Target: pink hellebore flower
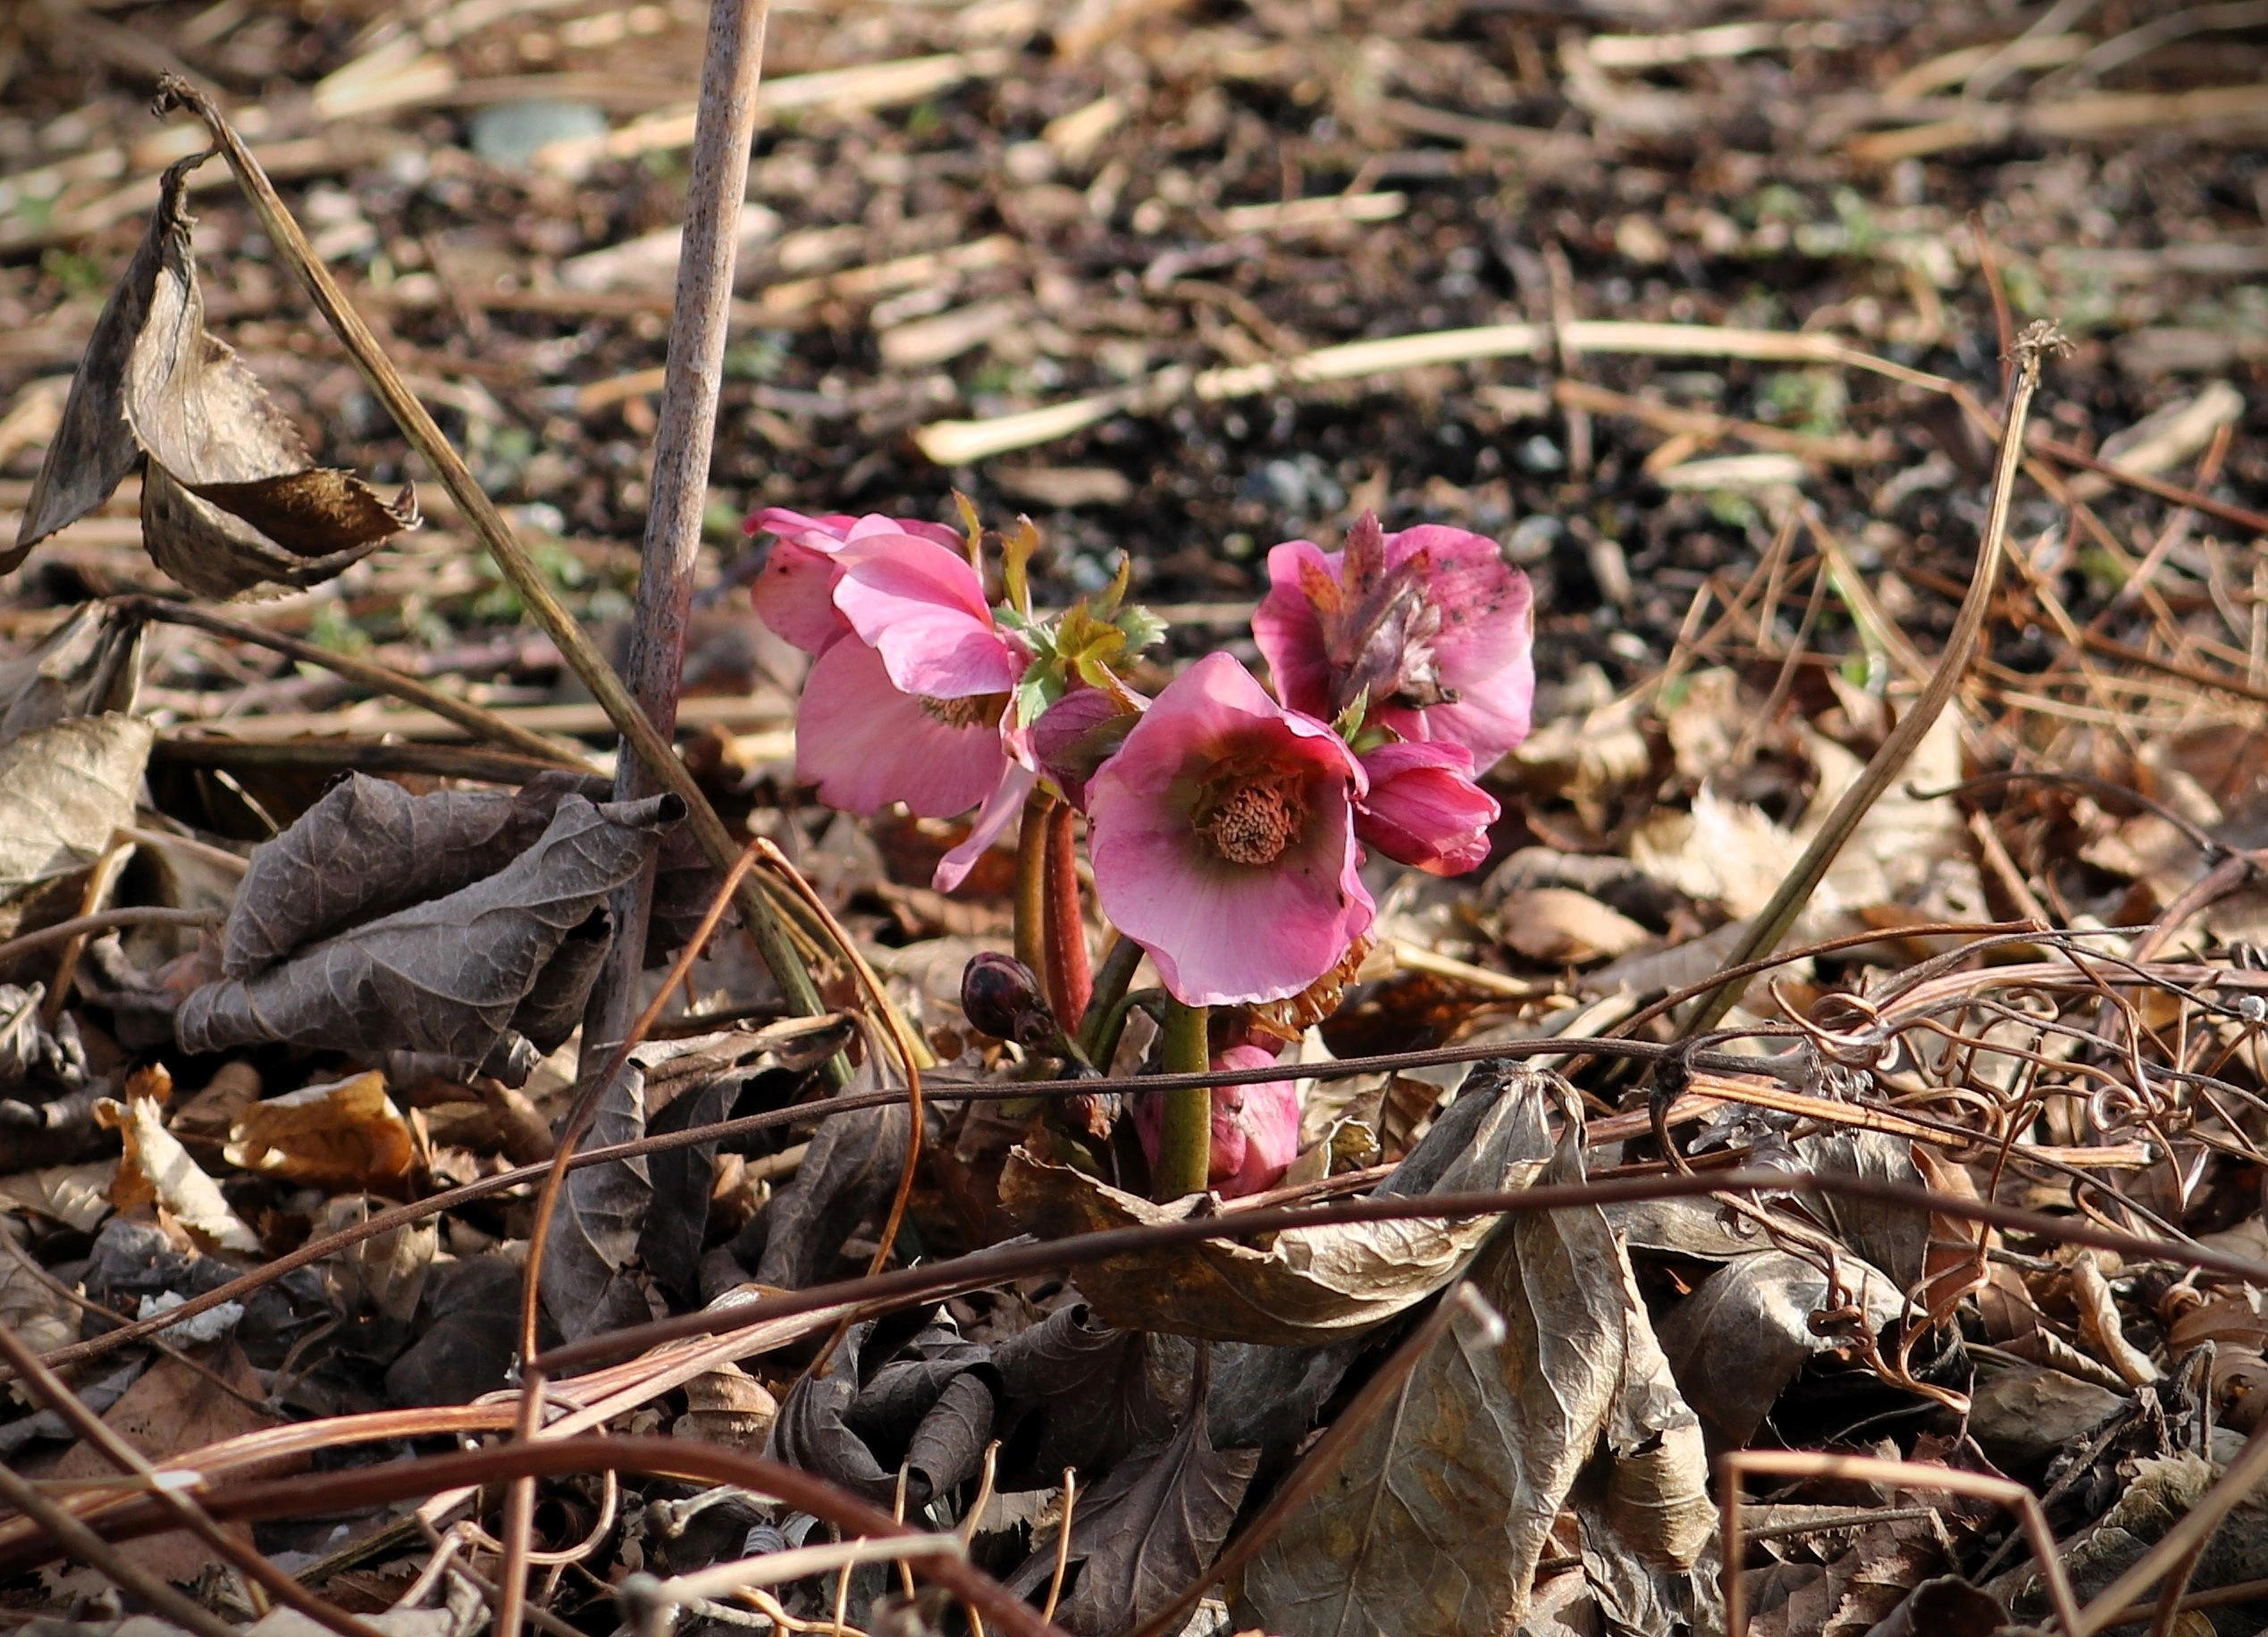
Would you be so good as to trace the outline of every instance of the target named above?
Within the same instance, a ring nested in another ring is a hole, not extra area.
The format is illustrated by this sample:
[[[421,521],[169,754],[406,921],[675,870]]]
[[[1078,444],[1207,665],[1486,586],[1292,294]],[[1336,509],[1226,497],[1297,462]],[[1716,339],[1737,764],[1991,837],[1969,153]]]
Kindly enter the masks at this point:
[[[1200,659],[1164,688],[1088,785],[1089,849],[1100,905],[1114,925],[1152,955],[1170,992],[1189,1005],[1266,1002],[1296,995],[1329,972],[1374,919],[1374,905],[1359,879],[1353,805],[1366,791],[1366,777],[1352,752],[1325,724],[1279,706],[1234,658],[1217,652]]]
[[[1278,1184],[1298,1149],[1301,1107],[1294,1082],[1277,1081],[1213,1089],[1208,1178],[1212,1190],[1226,1199],[1262,1193]],[[1155,1164],[1162,1136],[1163,1093],[1140,1093],[1132,1099],[1131,1114],[1146,1156]],[[1211,1066],[1217,1070],[1237,1070],[1273,1066],[1278,1059],[1274,1051],[1247,1043],[1214,1054]]]
[[[1390,742],[1363,753],[1360,759],[1369,782],[1368,794],[1360,802],[1356,822],[1357,834],[1366,845],[1397,861],[1442,876],[1464,873],[1485,862],[1490,852],[1489,829],[1501,814],[1499,802],[1473,782],[1473,755],[1460,744],[1443,741],[1430,743]]]
[[[797,777],[838,810],[869,814],[898,801],[921,817],[951,817],[983,804],[972,835],[938,867],[936,885],[951,891],[1019,810],[1036,778],[1001,726],[1011,693],[1029,659],[1024,647],[995,626],[979,575],[960,550],[959,536],[939,525],[876,516],[811,518],[777,508],[757,515],[754,525],[780,536],[752,593],[758,613],[784,639],[814,654],[797,715]]]
[[[1252,627],[1281,699],[1295,709],[1331,720],[1367,691],[1369,723],[1386,726],[1407,741],[1445,741],[1465,746],[1483,771],[1527,736],[1533,691],[1532,592],[1525,574],[1505,563],[1496,544],[1483,536],[1446,526],[1428,525],[1384,535],[1374,515],[1365,512],[1348,530],[1345,551],[1334,555],[1305,540],[1277,545],[1269,555],[1270,591],[1256,613]]]

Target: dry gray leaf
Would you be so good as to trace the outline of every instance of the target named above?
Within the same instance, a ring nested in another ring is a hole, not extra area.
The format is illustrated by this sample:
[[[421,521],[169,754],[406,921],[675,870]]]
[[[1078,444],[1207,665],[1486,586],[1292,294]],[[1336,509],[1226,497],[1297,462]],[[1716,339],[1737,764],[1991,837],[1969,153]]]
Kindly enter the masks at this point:
[[[145,547],[159,567],[194,592],[223,599],[267,585],[304,588],[323,582],[420,519],[409,487],[390,503],[352,474],[312,465],[297,427],[228,346],[206,332],[184,197],[184,177],[202,157],[167,168],[148,231],[97,323],[34,488],[13,550],[0,556],[0,574],[14,569],[38,542],[101,505],[136,464],[147,458],[141,502]]]
[[[1080,1270],[1078,1288],[1103,1318],[1120,1328],[1159,1331],[1226,1342],[1311,1347],[1371,1330],[1444,1287],[1465,1267],[1493,1229],[1494,1218],[1469,1218],[1330,1225],[1282,1231],[1264,1249],[1224,1239],[1106,1259]],[[1377,1191],[1382,1194],[1481,1191],[1525,1187],[1551,1152],[1538,1126],[1516,1113],[1536,1078],[1486,1062],[1474,1068],[1457,1098],[1411,1155]],[[1180,1219],[1209,1206],[1202,1196],[1160,1206],[1104,1184],[1069,1167],[1045,1163],[1017,1148],[1009,1157],[1001,1182],[1001,1201],[1025,1229],[1046,1238]]]
[[[821,1122],[795,1179],[776,1194],[766,1214],[767,1238],[753,1276],[758,1283],[800,1289],[814,1283],[830,1268],[849,1233],[891,1198],[902,1171],[911,1118],[904,1104],[828,1117]],[[871,1090],[870,1081],[850,1089]]]
[[[26,1236],[21,1224],[12,1215],[0,1211],[0,1322],[34,1350],[46,1353],[80,1339],[77,1310],[55,1289],[36,1275],[35,1266],[23,1246]]]
[[[1130,1448],[1164,1437],[1172,1416],[1153,1384],[1145,1338],[1140,1332],[1114,1330],[1095,1322],[1086,1304],[1073,1303],[1054,1310],[1044,1321],[996,1345],[993,1357],[1008,1406],[1038,1418],[1036,1437],[1029,1426],[1016,1441],[1021,1448],[1029,1440],[1031,1453],[1022,1470],[1001,1474],[1003,1490],[1055,1484],[1067,1465],[1088,1473],[1110,1470]]]
[[[506,1385],[517,1348],[521,1271],[500,1255],[491,1254],[449,1264],[436,1272],[425,1291],[425,1320],[415,1340],[385,1372],[387,1398],[399,1407],[464,1403]]]
[[[894,1504],[900,1472],[904,1473],[906,1504],[916,1507],[976,1475],[996,1415],[1001,1381],[984,1347],[965,1340],[948,1318],[932,1321],[896,1356],[878,1364],[877,1324],[856,1326],[831,1358],[827,1374],[800,1381],[782,1406],[771,1433],[769,1451],[775,1457],[828,1477],[883,1504]]]
[[[653,1196],[637,1241],[639,1259],[673,1297],[688,1306],[700,1305],[699,1265],[704,1250],[718,1145],[712,1141],[653,1154],[648,1163]],[[649,1135],[659,1136],[712,1124],[726,1119],[738,1095],[743,1081],[734,1078],[711,1079],[679,1093],[646,1122]]]
[[[1214,1448],[1201,1408],[1197,1408],[1170,1440],[1127,1457],[1077,1499],[1068,1555],[1077,1568],[1077,1582],[1059,1607],[1055,1623],[1080,1637],[1101,1637],[1141,1624],[1172,1600],[1217,1557],[1258,1464],[1257,1450]],[[1010,1585],[1027,1596],[1046,1584],[1057,1554],[1053,1538],[1041,1541]]]
[[[566,790],[541,779],[516,796],[500,791],[441,791],[416,796],[391,782],[352,772],[275,838],[255,849],[223,937],[223,973],[246,979],[314,942],[412,904],[449,894],[495,873],[528,847],[550,823]]]
[[[114,712],[60,721],[0,745],[0,937],[75,913],[86,871],[110,843],[118,827],[130,824],[155,732],[149,722]]]
[[[1811,1329],[1812,1313],[1828,1305],[1828,1280],[1816,1264],[1778,1249],[1768,1249],[1728,1262],[1665,1314],[1657,1330],[1680,1389],[1718,1448],[1744,1448],[1780,1395],[1810,1357],[1840,1349],[1838,1338]],[[1881,1272],[1852,1255],[1835,1259],[1846,1288],[1861,1298],[1868,1325],[1877,1331],[1903,1312],[1903,1296]]]
[[[647,1161],[642,1155],[585,1167],[567,1174],[545,1251],[542,1294],[543,1311],[567,1342],[587,1336],[645,1322],[654,1315],[643,1280],[633,1267],[641,1231],[653,1194]],[[635,1141],[645,1134],[643,1069],[626,1062],[603,1092],[584,1146],[604,1146]]]
[[[183,1049],[197,1053],[279,1040],[371,1055],[402,1051],[438,1054],[474,1071],[500,1070],[509,1048],[533,1053],[508,1025],[563,942],[653,854],[659,827],[680,810],[674,796],[600,807],[570,794],[537,842],[497,873],[439,899],[397,911],[302,950],[248,978],[224,978],[191,993],[175,1017],[176,1037]]]
[[[29,653],[0,666],[0,743],[68,718],[111,712],[131,716],[139,684],[147,627],[144,622],[122,617],[110,604],[82,602],[66,621]]]
[[[1618,1238],[1596,1209],[1570,1209],[1505,1220],[1469,1270],[1473,1294],[1383,1412],[1363,1429],[1333,1481],[1307,1500],[1247,1570],[1236,1605],[1239,1619],[1288,1637],[1371,1631],[1415,1637],[1510,1630],[1523,1615],[1553,1524],[1581,1472],[1605,1443],[1609,1455],[1642,1456],[1646,1428],[1676,1434],[1682,1409],[1646,1356],[1644,1318]],[[1535,1184],[1575,1184],[1583,1180],[1581,1113],[1569,1089],[1554,1077],[1529,1076],[1512,1103],[1524,1152],[1550,1152]],[[1676,1497],[1684,1480],[1659,1487],[1673,1504],[1647,1523],[1663,1558],[1690,1549],[1692,1528]],[[1563,1132],[1555,1146],[1547,1125],[1547,1100],[1558,1103]]]

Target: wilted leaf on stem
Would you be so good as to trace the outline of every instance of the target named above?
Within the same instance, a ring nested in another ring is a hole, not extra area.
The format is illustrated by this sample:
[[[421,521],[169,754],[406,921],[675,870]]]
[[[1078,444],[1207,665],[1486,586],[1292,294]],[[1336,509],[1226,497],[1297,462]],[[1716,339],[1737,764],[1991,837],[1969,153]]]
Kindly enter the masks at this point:
[[[147,720],[113,713],[61,721],[0,745],[0,937],[75,914],[85,875],[121,827],[130,825],[155,730]]]
[[[1625,1478],[1616,1510],[1658,1562],[1674,1564],[1697,1548],[1689,1416],[1651,1359],[1651,1336],[1618,1238],[1596,1208],[1575,1208],[1506,1219],[1472,1264],[1468,1286],[1482,1302],[1459,1313],[1382,1413],[1361,1431],[1333,1482],[1308,1498],[1246,1572],[1237,1606],[1239,1616],[1287,1637],[1362,1630],[1424,1637],[1509,1629],[1524,1612],[1555,1518],[1604,1440],[1608,1457],[1642,1457],[1655,1436],[1683,1449],[1667,1466]],[[1571,1092],[1553,1076],[1525,1076],[1513,1107],[1524,1131],[1518,1147],[1552,1156],[1529,1180],[1538,1186],[1582,1182],[1582,1119]],[[1547,1097],[1558,1103],[1563,1132],[1554,1146],[1547,1123]]]
[[[401,1198],[416,1161],[416,1144],[408,1124],[387,1096],[383,1076],[368,1072],[249,1104],[232,1125],[223,1157],[238,1168],[327,1188],[370,1189]]]
[[[168,167],[149,230],[97,322],[33,489],[13,550],[0,554],[0,574],[13,571],[40,541],[100,506],[134,466],[147,458],[141,499],[144,546],[158,567],[193,592],[224,599],[266,584],[305,589],[334,576],[392,535],[419,524],[414,492],[407,487],[391,503],[349,473],[313,466],[297,427],[229,347],[207,332],[184,197],[184,176],[201,158]]]
[[[510,1025],[558,949],[653,852],[658,827],[678,811],[674,796],[599,807],[570,794],[536,843],[492,876],[439,899],[397,911],[302,950],[245,979],[225,978],[192,993],[175,1017],[176,1037],[184,1050],[200,1053],[276,1040],[373,1055],[396,1051],[424,1053],[519,1084],[533,1060],[533,1049]]]
[[[1076,1282],[1098,1314],[1113,1325],[1227,1341],[1312,1347],[1369,1330],[1444,1287],[1464,1268],[1496,1225],[1493,1217],[1335,1224],[1281,1231],[1265,1249],[1222,1239],[1114,1257],[1081,1268]],[[1493,1190],[1524,1186],[1545,1163],[1551,1148],[1538,1122],[1517,1117],[1541,1079],[1483,1063],[1408,1160],[1377,1191],[1384,1195]],[[1004,1169],[1000,1198],[1023,1228],[1046,1238],[1178,1220],[1211,1207],[1204,1196],[1161,1206],[1109,1187],[1070,1167],[1046,1163],[1018,1148]]]

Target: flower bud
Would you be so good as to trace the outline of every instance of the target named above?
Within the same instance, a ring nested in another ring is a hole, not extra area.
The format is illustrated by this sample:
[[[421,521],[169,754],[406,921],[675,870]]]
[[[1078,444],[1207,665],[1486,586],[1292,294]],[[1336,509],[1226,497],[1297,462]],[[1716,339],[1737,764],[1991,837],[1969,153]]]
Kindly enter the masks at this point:
[[[1005,954],[986,951],[971,958],[964,968],[960,995],[962,1008],[970,1025],[984,1034],[1023,1043],[1034,1036],[1052,1037],[1054,1028],[1037,978],[1023,962]]]

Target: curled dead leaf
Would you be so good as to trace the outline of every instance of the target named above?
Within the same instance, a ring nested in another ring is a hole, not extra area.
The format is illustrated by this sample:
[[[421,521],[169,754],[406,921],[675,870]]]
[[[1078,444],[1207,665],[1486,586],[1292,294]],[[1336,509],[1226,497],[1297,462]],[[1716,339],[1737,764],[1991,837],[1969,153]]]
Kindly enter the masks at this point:
[[[175,1016],[175,1036],[184,1050],[201,1053],[277,1040],[374,1055],[394,1052],[423,1054],[518,1085],[537,1056],[516,1024],[562,945],[593,917],[603,917],[606,898],[652,856],[660,828],[681,811],[675,797],[601,806],[568,794],[536,842],[491,877],[330,936],[244,978],[225,978],[192,992]]]
[[[162,1209],[197,1238],[220,1249],[256,1254],[261,1247],[257,1236],[231,1211],[214,1179],[204,1172],[164,1124],[162,1104],[155,1096],[130,1093],[124,1102],[105,1098],[97,1104],[97,1118],[120,1132],[124,1152],[113,1185],[113,1203],[127,1213],[146,1205]]]
[[[185,197],[185,175],[204,155],[167,168],[148,231],[98,319],[29,501],[13,550],[0,554],[0,575],[13,570],[39,541],[100,506],[137,464],[146,463],[141,504],[145,548],[160,568],[194,592],[221,599],[269,586],[305,589],[330,579],[393,535],[420,524],[413,491],[407,486],[391,502],[349,473],[314,466],[295,424],[229,346],[207,332]]]
[[[1317,1487],[1251,1564],[1232,1601],[1240,1620],[1289,1637],[1363,1631],[1429,1637],[1514,1630],[1527,1607],[1537,1566],[1579,1476],[1603,1455],[1610,1466],[1602,1507],[1583,1515],[1586,1547],[1603,1529],[1665,1575],[1683,1581],[1687,1607],[1700,1592],[1687,1571],[1709,1534],[1698,1426],[1670,1381],[1617,1234],[1597,1208],[1575,1208],[1502,1218],[1472,1267],[1449,1327],[1428,1349],[1383,1411],[1361,1429],[1331,1482]],[[1525,1171],[1519,1186],[1578,1184],[1583,1179],[1582,1114],[1571,1088],[1553,1076],[1527,1074],[1510,1103],[1517,1152],[1549,1156]],[[1547,1120],[1555,1103],[1561,1131],[1555,1142]]]
[[[82,603],[50,635],[28,654],[0,666],[0,743],[69,718],[113,712],[131,716],[139,689],[147,626],[141,620],[122,616],[111,604]]]

